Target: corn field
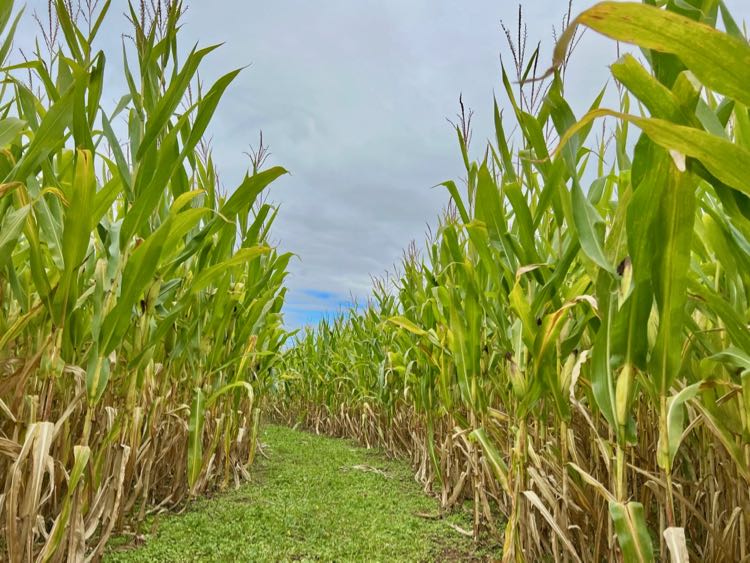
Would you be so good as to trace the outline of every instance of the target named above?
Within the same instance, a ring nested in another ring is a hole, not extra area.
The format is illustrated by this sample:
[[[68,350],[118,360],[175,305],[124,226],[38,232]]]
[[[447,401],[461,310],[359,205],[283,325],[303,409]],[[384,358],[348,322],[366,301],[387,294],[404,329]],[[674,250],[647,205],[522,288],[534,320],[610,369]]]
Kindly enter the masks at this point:
[[[496,138],[472,161],[468,116],[455,127],[466,170],[466,186],[446,181],[453,203],[422,250],[410,247],[394,280],[377,281],[368,304],[302,333],[285,357],[274,401],[275,416],[326,433],[352,437],[410,459],[424,488],[439,495],[443,513],[470,502],[474,515],[474,535],[500,538],[503,561],[750,561],[750,329],[750,44],[722,1],[653,2],[602,2],[580,14],[557,40],[552,68],[545,74],[538,50],[502,77],[511,116],[494,110]],[[582,27],[641,49],[641,58],[627,53],[610,66],[621,107],[601,108],[604,91],[594,98],[586,115],[576,116],[565,98],[564,69]]]
[[[213,487],[224,487],[244,479],[253,460],[260,416],[273,365],[286,338],[281,316],[288,255],[280,255],[266,241],[277,211],[258,196],[284,169],[259,170],[257,164],[230,196],[223,194],[204,134],[224,93],[240,71],[231,72],[206,88],[198,78],[199,68],[217,47],[196,48],[183,55],[177,42],[183,8],[180,2],[130,5],[88,2],[83,9],[63,0],[50,2],[50,28],[58,35],[21,62],[8,61],[21,11],[11,0],[0,0],[0,56],[3,79],[0,88],[0,455],[0,559],[14,562],[100,560],[108,538],[127,521],[140,521]],[[105,17],[125,7],[131,24],[122,57],[128,90],[116,94],[104,83],[106,55],[92,47]],[[118,102],[107,108],[101,101],[115,96]]]
[[[369,303],[292,337],[282,318],[289,254],[281,253],[268,242],[277,211],[261,193],[287,171],[264,165],[264,148],[259,146],[240,185],[223,190],[206,135],[218,105],[240,70],[205,85],[198,74],[218,46],[183,49],[177,44],[185,6],[178,0],[118,4],[108,0],[52,0],[34,52],[15,61],[13,40],[24,11],[11,0],[0,0],[0,424],[0,559],[11,561],[98,561],[112,536],[209,491],[237,485],[249,477],[264,416],[359,441],[412,461],[419,483],[439,498],[441,514],[471,506],[474,538],[500,542],[502,561],[750,561],[750,43],[721,0],[601,2],[567,21],[547,72],[539,48],[528,55],[512,43],[513,65],[502,67],[502,87],[510,112],[494,104],[495,138],[473,157],[471,115],[463,110],[455,127],[466,181],[444,183],[452,202],[422,249],[410,246],[394,278],[375,281]],[[588,113],[576,116],[565,94],[565,69],[583,28],[632,47],[610,67],[619,108],[604,108],[605,89],[593,96]],[[104,20],[124,7],[129,24],[120,60],[128,90],[115,93],[106,83],[107,55],[95,46]]]

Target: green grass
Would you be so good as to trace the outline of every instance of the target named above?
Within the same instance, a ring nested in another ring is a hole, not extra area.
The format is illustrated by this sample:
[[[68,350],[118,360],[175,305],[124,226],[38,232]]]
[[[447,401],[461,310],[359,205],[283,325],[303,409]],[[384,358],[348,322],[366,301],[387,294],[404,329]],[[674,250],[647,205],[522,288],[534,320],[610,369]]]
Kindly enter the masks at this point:
[[[262,459],[255,465],[253,482],[235,491],[193,503],[185,514],[166,516],[153,521],[144,545],[134,550],[125,546],[111,549],[105,560],[114,562],[159,561],[378,561],[483,560],[489,558],[488,551],[476,551],[472,541],[449,527],[449,523],[471,529],[469,513],[454,514],[444,520],[426,518],[418,514],[435,515],[438,509],[437,501],[423,494],[409,467],[401,462],[386,459],[382,454],[355,446],[349,441],[327,438],[276,426],[267,426],[264,437],[268,460]]]

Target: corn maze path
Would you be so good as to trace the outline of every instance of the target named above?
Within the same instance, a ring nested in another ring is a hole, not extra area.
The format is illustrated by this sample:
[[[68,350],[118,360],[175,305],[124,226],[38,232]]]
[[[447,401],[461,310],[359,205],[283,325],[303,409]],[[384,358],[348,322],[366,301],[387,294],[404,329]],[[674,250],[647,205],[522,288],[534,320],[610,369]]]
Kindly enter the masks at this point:
[[[404,462],[387,459],[382,453],[357,447],[350,441],[319,436],[279,426],[266,426],[263,438],[263,451],[252,471],[252,481],[233,491],[191,504],[183,514],[157,517],[143,526],[136,546],[132,535],[116,539],[104,560],[117,562],[254,561],[489,561],[499,553],[493,547],[475,548],[472,540],[456,530],[471,529],[471,514],[467,511],[459,511],[443,519],[433,518],[438,512],[438,502],[424,493],[413,477],[413,471]]]

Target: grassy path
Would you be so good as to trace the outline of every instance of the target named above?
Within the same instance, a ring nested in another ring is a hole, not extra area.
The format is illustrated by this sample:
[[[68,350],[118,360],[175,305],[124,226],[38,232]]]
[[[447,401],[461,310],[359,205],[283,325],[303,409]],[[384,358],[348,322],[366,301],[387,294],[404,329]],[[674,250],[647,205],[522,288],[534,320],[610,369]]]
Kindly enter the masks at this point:
[[[268,426],[264,432],[268,460],[261,459],[254,470],[254,481],[235,491],[195,503],[183,515],[165,516],[153,522],[145,544],[137,549],[113,548],[104,560],[125,562],[142,561],[406,561],[480,560],[484,558],[473,550],[472,541],[451,528],[449,523],[470,529],[470,518],[466,515],[455,515],[446,520],[429,519],[418,514],[435,514],[438,507],[436,501],[424,495],[406,464],[385,459],[381,454],[356,447],[347,441],[317,436],[277,426]]]

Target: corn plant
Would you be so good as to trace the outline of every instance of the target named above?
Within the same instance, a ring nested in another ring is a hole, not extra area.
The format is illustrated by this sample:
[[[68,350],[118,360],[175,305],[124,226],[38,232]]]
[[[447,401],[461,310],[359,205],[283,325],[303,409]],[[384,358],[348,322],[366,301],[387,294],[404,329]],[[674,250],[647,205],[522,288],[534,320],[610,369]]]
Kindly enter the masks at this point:
[[[255,454],[260,411],[285,334],[282,327],[283,284],[290,255],[280,255],[266,243],[276,210],[258,200],[261,192],[285,171],[281,168],[253,169],[229,196],[222,194],[209,148],[202,139],[218,104],[239,71],[232,71],[206,88],[197,78],[199,67],[217,46],[182,52],[177,41],[183,7],[179,1],[158,5],[158,11],[127,5],[131,29],[124,41],[123,66],[128,88],[113,108],[104,104],[106,56],[93,45],[112,4],[104,1],[82,20],[68,1],[56,0],[49,5],[59,39],[20,63],[7,62],[20,13],[11,0],[0,1],[0,55],[3,76],[0,115],[0,471],[0,530],[5,560],[98,560],[112,532],[209,488],[241,481]]]
[[[503,84],[518,135],[508,135],[507,118],[494,106],[496,137],[476,163],[470,159],[467,127],[456,127],[466,171],[466,187],[446,181],[453,205],[422,253],[408,252],[393,288],[378,287],[367,311],[351,313],[305,334],[287,354],[277,410],[322,431],[353,436],[412,459],[422,483],[439,495],[444,512],[471,500],[476,537],[485,530],[501,540],[503,561],[552,559],[562,561],[745,560],[748,556],[750,484],[748,278],[750,272],[748,110],[750,47],[723,2],[692,0],[685,2],[603,2],[582,13],[559,39],[550,72],[532,81],[540,51],[516,66],[517,82],[544,95],[525,95],[503,69]],[[563,68],[580,25],[641,48],[641,60],[628,54],[611,66],[622,106],[615,111],[601,108],[604,90],[592,99],[590,111],[578,118],[565,99]],[[610,124],[597,139],[595,119]]]

